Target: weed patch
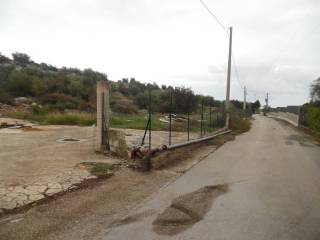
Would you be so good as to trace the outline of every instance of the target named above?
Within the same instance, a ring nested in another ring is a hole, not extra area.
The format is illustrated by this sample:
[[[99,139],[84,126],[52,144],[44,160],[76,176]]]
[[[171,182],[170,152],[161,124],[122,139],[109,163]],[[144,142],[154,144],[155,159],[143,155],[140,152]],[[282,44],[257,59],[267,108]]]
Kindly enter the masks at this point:
[[[63,114],[65,113],[52,113],[54,114],[50,114],[46,115],[46,123],[54,125],[75,125],[84,126],[93,125],[96,121],[95,117],[93,114],[81,113]]]
[[[95,176],[99,179],[105,179],[111,177],[118,168],[119,170],[119,165],[106,163],[100,162],[86,162],[79,164],[85,167],[89,170],[91,174]]]
[[[251,126],[251,124],[250,119],[246,118],[238,118],[236,119],[231,119],[229,128],[234,131],[238,133],[243,133],[250,130]]]
[[[61,112],[53,113],[44,113],[18,112],[14,112],[5,114],[9,117],[19,119],[28,120],[34,123],[44,124],[61,125],[69,125],[88,126],[93,125],[96,121],[95,115],[94,114],[84,113],[59,113]]]

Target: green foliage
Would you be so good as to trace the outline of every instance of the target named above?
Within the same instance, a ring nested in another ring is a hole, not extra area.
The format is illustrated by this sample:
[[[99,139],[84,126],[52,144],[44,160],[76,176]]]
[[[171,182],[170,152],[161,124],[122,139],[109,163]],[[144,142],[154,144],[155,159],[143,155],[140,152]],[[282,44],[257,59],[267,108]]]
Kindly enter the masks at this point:
[[[81,165],[86,166],[92,174],[96,176],[100,179],[104,179],[109,177],[113,175],[114,171],[115,171],[119,169],[119,165],[112,164],[100,162],[83,162],[85,163],[81,163]]]
[[[5,56],[0,53],[0,64],[3,63],[10,63],[11,61],[9,58]]]
[[[113,112],[128,114],[130,114],[137,113],[138,111],[137,107],[134,105],[133,101],[124,96],[119,92],[115,92],[111,93],[110,101],[110,105]]]
[[[94,114],[82,113],[58,113],[60,112],[52,113],[47,113],[44,109],[43,111],[30,113],[31,112],[14,112],[6,114],[9,117],[20,119],[25,119],[35,123],[43,124],[62,125],[69,125],[88,126],[92,125],[96,123],[96,119]]]
[[[249,120],[248,119],[240,118],[232,118],[230,122],[230,124],[229,128],[234,131],[241,133],[245,132],[251,129],[251,124]]]
[[[45,106],[40,111],[62,112],[69,109],[91,111],[95,108],[96,102],[96,82],[107,78],[106,74],[94,71],[90,69],[81,70],[76,68],[69,68],[65,67],[59,68],[43,63],[36,63],[26,54],[17,52],[12,54],[13,59],[8,58],[0,54],[0,102],[5,103],[12,104],[15,97],[27,97],[39,105]],[[141,110],[146,110],[149,106],[149,92],[151,92],[151,108],[153,113],[167,113],[171,111],[178,114],[195,113],[199,113],[202,101],[206,107],[207,106],[219,108],[223,102],[215,100],[210,96],[197,95],[189,88],[167,86],[163,85],[160,87],[155,83],[142,83],[133,78],[129,79],[125,78],[116,82],[109,81],[111,88],[111,99],[110,97],[111,108],[113,112],[124,114],[136,114]],[[236,105],[241,109],[242,103],[238,101]],[[173,103],[171,107],[171,96],[172,94]]]
[[[71,125],[86,126],[95,124],[96,120],[95,117],[96,116],[92,114],[80,113],[72,113],[68,114],[60,113],[54,113],[52,114],[48,114],[46,117],[46,121],[48,124],[57,125]]]
[[[253,103],[252,104],[252,112],[255,113],[259,112],[259,110],[261,106],[261,104],[259,100],[257,100]]]
[[[110,123],[111,127],[115,128],[119,128],[140,129],[144,129],[146,128],[147,120],[147,114],[140,114],[128,115],[118,114],[114,114],[111,116]],[[153,115],[152,120],[152,130],[167,130],[168,128],[168,124],[162,123],[159,120],[158,116]]]
[[[30,56],[27,56],[29,55],[23,53],[15,52],[16,53],[12,53],[13,60],[17,63],[23,66],[25,66],[30,63],[32,62],[30,58]]]
[[[232,104],[230,114],[230,123],[229,127],[230,129],[240,133],[248,131],[251,127],[251,123],[249,119],[248,119],[251,114],[249,111],[245,111],[236,107]]]
[[[319,78],[315,80],[314,80],[311,86],[311,98],[315,101],[320,101],[320,78]]]
[[[4,90],[0,89],[0,102],[2,103],[9,104],[13,104],[14,100],[12,96],[6,92]]]
[[[12,112],[10,113],[6,113],[6,116],[13,118],[20,119],[22,119],[30,121],[34,123],[46,123],[46,116],[43,114],[38,114],[27,112]]]
[[[184,113],[196,111],[195,110],[198,104],[197,98],[191,89],[182,87],[180,87],[174,89],[174,95],[176,111],[178,113]]]
[[[27,54],[19,53],[13,53],[13,60],[5,57],[0,54],[0,102],[11,103],[13,97],[31,97],[39,104],[46,105],[50,105],[52,109],[56,108],[56,110],[73,109],[78,109],[87,108],[89,105],[89,100],[95,89],[95,85],[98,80],[107,79],[106,75],[102,73],[96,72],[90,69],[85,69],[84,71],[74,68],[68,68],[64,67],[60,69],[44,63],[38,64],[32,61]]]
[[[320,106],[318,106],[315,104],[305,104],[302,108],[301,110],[303,115],[303,120],[302,124],[306,126],[315,131],[320,132]]]
[[[60,93],[51,93],[53,94],[48,94],[43,96],[40,98],[39,99],[41,103],[46,105],[50,107],[52,109],[54,109],[62,111],[66,109],[76,109],[79,107],[81,100],[75,97],[68,95]]]

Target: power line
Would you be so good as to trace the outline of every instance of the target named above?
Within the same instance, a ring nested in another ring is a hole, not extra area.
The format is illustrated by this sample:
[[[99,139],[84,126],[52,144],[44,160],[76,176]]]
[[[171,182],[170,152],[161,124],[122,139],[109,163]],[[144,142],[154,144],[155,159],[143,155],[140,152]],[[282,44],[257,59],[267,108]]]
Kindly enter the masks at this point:
[[[204,0],[200,0],[200,1],[205,8],[209,13],[222,28],[227,32],[228,32],[228,30],[222,23],[218,18],[208,7],[203,1]]]
[[[218,18],[208,7],[203,1],[204,0],[200,0],[200,1],[205,8],[215,20],[227,33],[228,35],[228,30],[222,23]],[[236,78],[239,85],[242,90],[243,88],[243,86],[240,80],[239,74],[235,59],[233,52],[232,54],[232,58],[235,69]]]
[[[232,58],[234,66],[236,77],[238,83],[241,89],[242,89],[244,88],[240,80],[239,74],[235,58],[233,52],[232,54]]]
[[[203,0],[200,0],[201,3],[209,13],[214,19],[226,32],[228,36],[230,38],[228,30],[215,14],[214,14],[204,2]],[[239,85],[242,91],[244,89],[243,84],[241,82],[239,73],[238,69],[234,55],[233,51],[232,54],[232,59],[234,67],[236,78]]]

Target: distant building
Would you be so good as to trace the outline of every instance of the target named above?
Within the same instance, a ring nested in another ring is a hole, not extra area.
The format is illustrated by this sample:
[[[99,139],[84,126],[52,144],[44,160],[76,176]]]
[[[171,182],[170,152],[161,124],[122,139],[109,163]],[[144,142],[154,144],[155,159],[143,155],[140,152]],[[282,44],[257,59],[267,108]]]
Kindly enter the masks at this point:
[[[287,112],[289,112],[295,114],[299,114],[300,110],[300,107],[302,106],[287,106]]]

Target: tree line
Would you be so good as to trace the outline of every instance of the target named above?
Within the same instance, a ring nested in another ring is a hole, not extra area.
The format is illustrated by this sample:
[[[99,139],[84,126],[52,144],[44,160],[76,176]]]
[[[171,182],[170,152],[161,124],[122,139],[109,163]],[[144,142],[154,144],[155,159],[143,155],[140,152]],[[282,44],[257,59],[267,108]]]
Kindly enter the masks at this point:
[[[14,52],[11,58],[5,56],[0,53],[0,102],[8,104],[13,104],[16,97],[27,97],[31,98],[38,104],[59,110],[71,109],[88,110],[93,110],[95,107],[95,92],[96,82],[100,80],[108,80],[107,74],[88,69],[82,70],[75,68],[70,68],[64,67],[60,68],[44,63],[37,63],[32,60],[29,55],[24,53]],[[147,109],[149,105],[149,92],[151,93],[152,107],[153,111],[158,112],[169,112],[174,105],[173,112],[180,113],[195,112],[202,103],[206,106],[221,108],[223,105],[223,101],[216,100],[211,96],[206,96],[194,93],[191,88],[180,87],[176,87],[146,83],[142,83],[134,78],[125,78],[118,81],[109,81],[111,86],[111,106],[113,111],[123,113],[134,113],[141,109]],[[236,107],[242,108],[242,102],[234,100],[233,103]],[[256,102],[248,105],[259,109],[260,103]],[[173,103],[171,107],[171,95]]]

